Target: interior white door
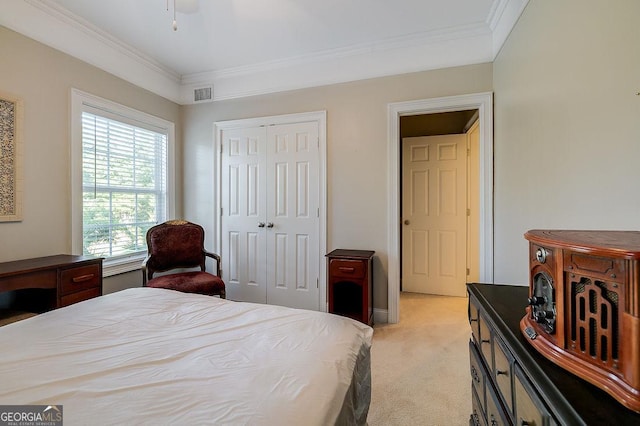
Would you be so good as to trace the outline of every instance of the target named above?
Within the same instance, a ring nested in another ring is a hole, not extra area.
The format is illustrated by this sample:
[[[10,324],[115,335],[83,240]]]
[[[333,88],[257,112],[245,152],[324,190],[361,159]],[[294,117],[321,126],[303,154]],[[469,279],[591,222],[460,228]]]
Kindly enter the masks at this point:
[[[238,129],[223,130],[221,140],[222,150],[221,173],[221,246],[223,278],[226,284],[227,299],[261,303],[266,302],[266,163],[266,134],[264,126]]]
[[[407,138],[402,140],[403,160],[402,185],[403,191],[402,214],[402,284],[403,291],[454,296],[464,296],[466,279],[466,175],[467,171],[466,158],[466,134]]]
[[[221,158],[221,254],[223,261],[223,278],[227,284],[227,298],[232,300],[274,304],[299,308],[318,310],[320,306],[318,283],[321,258],[319,244],[319,122],[298,123],[223,130],[221,136],[222,151]]]
[[[319,297],[318,282],[320,262],[320,256],[318,243],[319,231],[318,122],[273,125],[267,128],[267,260],[267,303],[314,310],[319,309]]]

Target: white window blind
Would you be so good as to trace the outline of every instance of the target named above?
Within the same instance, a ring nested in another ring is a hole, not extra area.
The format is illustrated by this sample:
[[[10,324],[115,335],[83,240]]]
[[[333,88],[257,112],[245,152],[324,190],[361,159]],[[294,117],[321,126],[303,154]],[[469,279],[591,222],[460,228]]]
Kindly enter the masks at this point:
[[[82,243],[84,254],[115,260],[146,252],[146,232],[151,226],[166,220],[167,205],[167,132],[152,130],[114,119],[110,114],[90,111],[85,107],[82,116]]]

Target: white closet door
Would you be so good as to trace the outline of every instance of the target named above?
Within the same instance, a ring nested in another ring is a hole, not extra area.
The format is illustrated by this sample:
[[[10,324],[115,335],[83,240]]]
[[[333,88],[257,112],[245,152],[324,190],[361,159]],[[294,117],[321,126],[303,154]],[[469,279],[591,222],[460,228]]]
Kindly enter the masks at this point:
[[[319,277],[324,258],[320,251],[320,221],[319,217],[320,195],[319,122],[308,122],[222,130],[221,179],[221,254],[223,261],[223,278],[227,286],[227,298],[232,300],[274,304],[299,308],[320,310]]]
[[[233,300],[266,303],[266,224],[266,191],[266,133],[264,127],[222,130],[221,199],[222,212],[221,223],[221,249],[223,269],[223,278],[226,284],[227,298]]]
[[[318,281],[321,256],[319,252],[319,173],[318,122],[313,122],[277,125],[267,127],[267,299],[267,303],[314,310],[319,310],[319,298]]]

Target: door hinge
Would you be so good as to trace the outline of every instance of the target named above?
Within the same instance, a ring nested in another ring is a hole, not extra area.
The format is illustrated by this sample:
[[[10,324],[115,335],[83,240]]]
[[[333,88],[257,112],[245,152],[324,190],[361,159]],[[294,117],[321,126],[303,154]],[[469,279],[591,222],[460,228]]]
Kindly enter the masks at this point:
[[[223,144],[221,144],[220,147],[220,154],[224,153],[223,152]]]
[[[470,216],[471,214],[471,210],[469,209],[467,209],[467,216]]]
[[[316,280],[317,288],[319,288],[319,279],[317,278]]]
[[[319,208],[317,208],[317,216],[319,219]]]
[[[470,156],[470,149],[467,149],[467,156]]]
[[[223,208],[220,208],[220,216],[223,216]]]
[[[469,276],[470,274],[470,270],[468,267],[466,270],[466,275]]]

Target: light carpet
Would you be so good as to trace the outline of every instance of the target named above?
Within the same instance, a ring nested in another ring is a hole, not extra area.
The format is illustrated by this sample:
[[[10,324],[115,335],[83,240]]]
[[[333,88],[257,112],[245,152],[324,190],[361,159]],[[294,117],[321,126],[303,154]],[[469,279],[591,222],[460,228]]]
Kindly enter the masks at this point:
[[[471,333],[467,318],[467,298],[426,295],[402,292],[400,298],[400,320],[398,324],[382,324],[374,326],[372,353],[372,396],[368,419],[369,426],[419,425],[434,426],[445,426],[468,425],[471,411],[471,380],[469,370],[469,353],[468,344]]]

